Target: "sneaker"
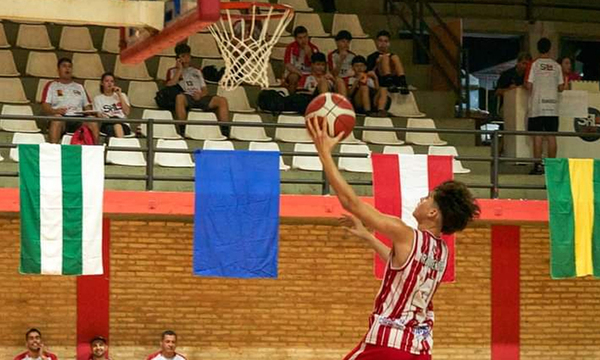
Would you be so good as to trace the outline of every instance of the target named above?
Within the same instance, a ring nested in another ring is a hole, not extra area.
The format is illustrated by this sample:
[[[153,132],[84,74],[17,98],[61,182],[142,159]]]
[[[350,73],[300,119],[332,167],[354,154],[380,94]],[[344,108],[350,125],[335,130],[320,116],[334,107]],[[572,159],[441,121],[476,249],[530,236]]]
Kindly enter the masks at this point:
[[[402,92],[400,91],[402,90],[395,85],[393,84],[388,87],[387,88],[390,93],[395,93]]]
[[[398,88],[400,89],[399,90],[400,94],[404,95],[408,95],[410,92],[408,87],[402,86]]]
[[[529,173],[531,175],[542,175],[544,174],[544,170],[541,164],[537,163],[538,164],[535,164],[533,168]]]
[[[387,111],[383,109],[373,113],[373,116],[376,117],[388,117],[388,115],[389,115]]]

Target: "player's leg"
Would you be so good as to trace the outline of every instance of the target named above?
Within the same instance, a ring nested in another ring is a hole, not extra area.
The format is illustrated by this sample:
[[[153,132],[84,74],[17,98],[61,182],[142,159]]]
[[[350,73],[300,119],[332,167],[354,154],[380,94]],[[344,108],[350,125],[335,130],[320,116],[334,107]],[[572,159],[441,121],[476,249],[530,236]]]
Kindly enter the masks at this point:
[[[49,134],[49,142],[54,144],[58,144],[60,141],[60,139],[65,130],[65,122],[63,121],[50,121],[49,126],[48,132]]]
[[[100,129],[98,122],[88,122],[84,124],[86,124],[92,133],[94,139],[94,143],[97,144],[99,143]]]
[[[346,84],[343,78],[336,77],[336,91],[337,93],[346,97],[347,97],[348,93]]]
[[[185,120],[187,117],[187,111],[188,103],[186,95],[182,93],[181,93],[176,96],[175,101],[175,113],[177,120]]]
[[[298,87],[300,80],[301,76],[296,73],[289,73],[286,78],[285,81],[289,94],[294,94],[296,91]]]
[[[372,111],[371,105],[370,90],[368,86],[366,85],[360,85],[359,88],[358,92],[360,96],[360,103],[366,114],[368,114]]]
[[[321,94],[326,93],[330,91],[330,82],[325,77],[321,77],[323,78],[319,79],[317,88],[320,95]]]
[[[115,124],[114,124],[113,128],[114,134],[114,136],[118,138],[122,138],[125,136],[124,131],[122,124],[117,124],[119,123]]]
[[[406,95],[409,93],[408,89],[408,85],[406,80],[404,67],[398,55],[393,54],[395,55],[391,55],[390,60],[391,71],[393,76],[394,85],[398,88],[401,94]]]
[[[213,96],[208,104],[207,109],[211,111],[214,111],[217,117],[218,121],[222,121],[226,122],[229,121],[229,115],[228,102],[226,98],[219,96]],[[221,126],[221,132],[227,137],[229,137],[230,131],[230,126]]]

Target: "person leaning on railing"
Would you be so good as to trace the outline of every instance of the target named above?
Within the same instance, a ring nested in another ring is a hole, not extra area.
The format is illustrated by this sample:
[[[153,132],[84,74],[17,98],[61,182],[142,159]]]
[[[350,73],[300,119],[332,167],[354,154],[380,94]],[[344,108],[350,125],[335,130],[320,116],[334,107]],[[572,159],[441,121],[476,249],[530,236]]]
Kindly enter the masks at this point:
[[[497,83],[495,94],[501,97],[508,91],[524,85],[526,72],[529,65],[532,59],[531,55],[526,52],[520,52],[517,58],[517,63],[515,67],[509,69],[502,72],[499,79]]]

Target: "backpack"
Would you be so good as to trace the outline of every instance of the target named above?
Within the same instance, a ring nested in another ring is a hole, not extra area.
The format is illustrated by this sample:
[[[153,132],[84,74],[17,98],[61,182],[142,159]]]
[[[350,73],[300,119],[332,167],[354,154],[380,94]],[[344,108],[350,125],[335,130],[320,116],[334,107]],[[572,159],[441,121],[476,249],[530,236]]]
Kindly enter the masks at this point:
[[[73,145],[95,145],[95,143],[93,135],[90,129],[84,124],[83,124],[75,131],[72,137],[70,144]]]
[[[314,97],[312,94],[299,93],[295,93],[285,98],[285,102],[284,111],[292,111],[296,112],[300,114],[304,114],[309,104]]]
[[[286,98],[283,92],[278,91],[274,90],[262,90],[258,96],[257,103],[260,109],[266,112],[280,113],[285,110],[285,106]]]
[[[206,82],[211,83],[218,83],[221,79],[225,71],[224,67],[218,70],[217,69],[214,65],[210,65],[202,68],[202,73],[204,78]]]
[[[177,95],[184,92],[182,87],[178,84],[166,87],[158,91],[154,99],[159,108],[166,110],[174,110],[175,106],[175,100]]]

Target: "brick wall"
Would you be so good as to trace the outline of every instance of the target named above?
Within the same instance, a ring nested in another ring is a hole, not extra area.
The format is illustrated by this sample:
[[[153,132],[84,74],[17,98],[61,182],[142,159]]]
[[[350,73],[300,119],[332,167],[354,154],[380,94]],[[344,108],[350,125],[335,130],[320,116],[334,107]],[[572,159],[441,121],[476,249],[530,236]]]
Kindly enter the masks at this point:
[[[180,334],[179,348],[190,360],[209,359],[339,359],[355,346],[366,330],[367,319],[379,282],[372,277],[372,255],[363,243],[331,225],[285,223],[281,225],[279,275],[278,280],[245,280],[200,278],[191,275],[193,225],[189,222],[113,220],[111,224],[111,352],[116,359],[140,359],[158,348],[159,333],[169,327]],[[600,289],[593,280],[552,281],[548,275],[548,234],[542,227],[525,227],[522,236],[522,332],[522,359],[546,359],[599,358],[600,326],[595,310],[600,303]],[[40,326],[47,344],[64,359],[73,359],[75,336],[75,281],[67,277],[35,277],[18,275],[18,219],[0,218],[0,270],[5,290],[1,295],[0,359],[8,359],[23,348],[23,334],[29,326]],[[490,358],[490,229],[482,226],[470,229],[457,236],[457,283],[443,285],[436,295],[435,359],[470,359],[484,360]],[[558,325],[566,329],[558,334]]]

